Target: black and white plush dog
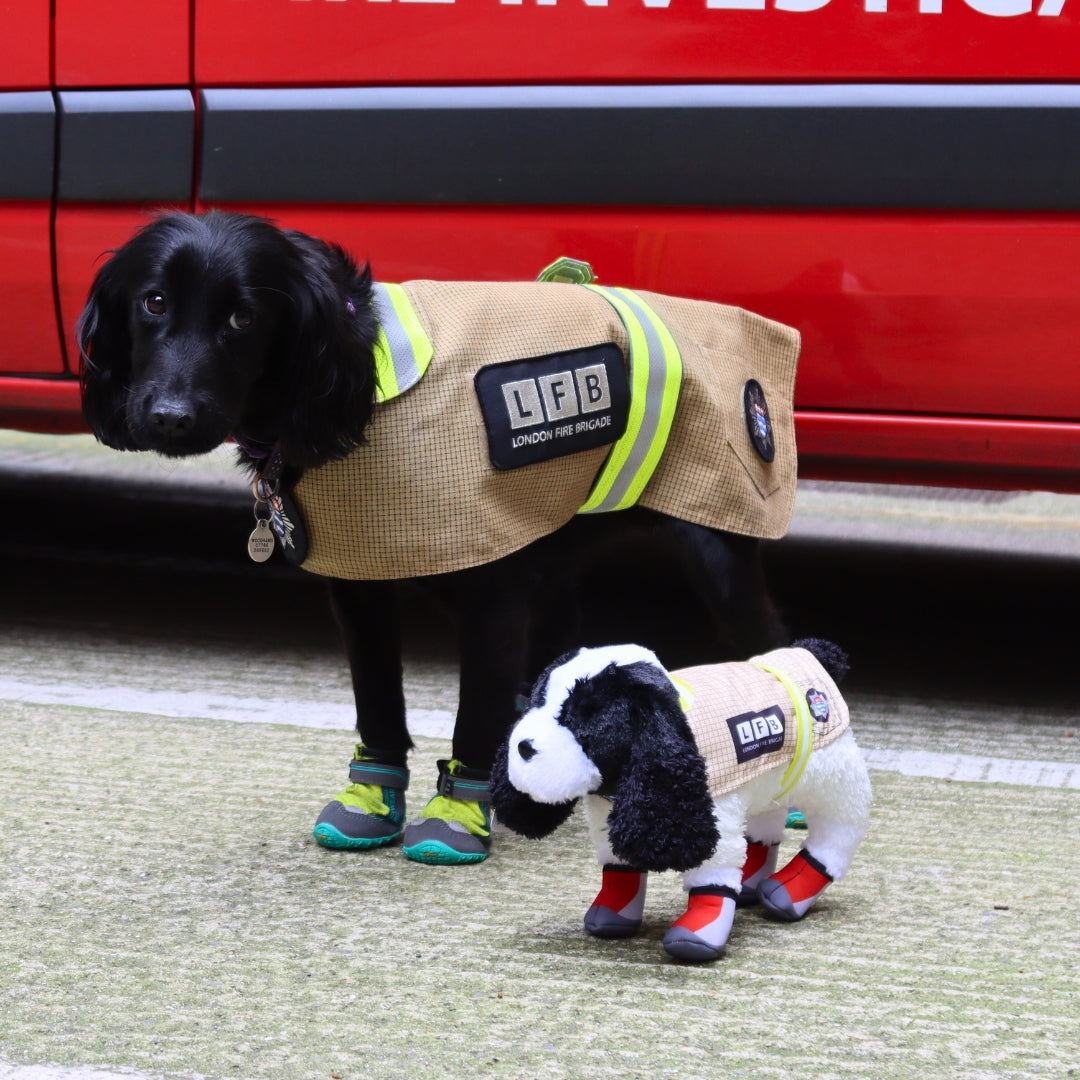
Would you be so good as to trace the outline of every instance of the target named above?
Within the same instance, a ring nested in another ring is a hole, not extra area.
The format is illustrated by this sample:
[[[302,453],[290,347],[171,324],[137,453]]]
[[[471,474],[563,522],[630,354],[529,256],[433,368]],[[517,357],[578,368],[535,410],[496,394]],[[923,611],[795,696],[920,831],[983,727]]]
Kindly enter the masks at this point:
[[[381,455],[383,447],[365,445],[377,399],[376,349],[382,327],[373,304],[373,281],[340,248],[252,217],[223,213],[167,215],[155,220],[114,253],[97,275],[78,326],[84,414],[98,440],[118,449],[182,456],[205,453],[232,437],[249,471],[266,475],[271,463],[283,497],[313,473],[355,454]],[[406,853],[429,862],[475,861],[487,854],[486,779],[496,748],[514,714],[515,695],[566,642],[560,632],[574,633],[572,575],[582,558],[614,532],[633,531],[661,540],[683,561],[694,587],[740,651],[770,647],[785,639],[783,629],[766,593],[755,540],[638,509],[573,519],[550,536],[492,561],[424,579],[459,615],[461,656],[460,701],[453,737],[453,763],[440,771],[440,792],[445,799],[472,801],[478,808],[467,823],[430,816]],[[406,727],[392,573],[361,580],[331,579],[331,594],[351,667],[362,747],[352,762],[349,787],[324,810],[315,835],[325,845],[360,849],[384,844],[402,835],[410,737]],[[557,607],[557,615],[537,631],[533,614]],[[386,539],[408,540],[406,525]],[[763,423],[762,403],[755,399],[756,423]],[[370,544],[344,537],[355,550]]]
[[[513,830],[535,839],[547,835],[568,818],[578,800],[585,797],[589,829],[603,872],[602,889],[585,916],[586,930],[600,937],[628,936],[641,926],[647,871],[680,870],[689,896],[687,910],[666,933],[663,946],[673,957],[688,961],[712,960],[722,954],[738,904],[760,902],[775,918],[800,920],[828,884],[843,877],[867,829],[871,792],[867,769],[849,727],[848,709],[835,683],[847,671],[845,654],[831,643],[811,639],[738,663],[704,666],[668,673],[651,651],[632,645],[582,650],[553,664],[536,684],[528,711],[518,720],[497,756],[491,789],[497,818]],[[809,827],[804,845],[782,870],[775,869],[790,806],[799,806]]]

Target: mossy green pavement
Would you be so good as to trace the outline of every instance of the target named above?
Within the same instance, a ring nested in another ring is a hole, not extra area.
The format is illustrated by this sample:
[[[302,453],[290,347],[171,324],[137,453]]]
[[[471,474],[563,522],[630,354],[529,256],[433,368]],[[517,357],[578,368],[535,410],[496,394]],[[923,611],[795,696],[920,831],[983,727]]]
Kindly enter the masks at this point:
[[[385,1077],[657,1077],[1062,1078],[1080,1075],[1080,875],[1080,795],[1076,790],[941,781],[876,771],[872,829],[849,874],[804,922],[787,926],[741,911],[724,959],[703,967],[680,966],[665,956],[659,939],[683,906],[675,875],[652,878],[643,935],[623,942],[590,939],[580,924],[599,879],[580,817],[543,843],[497,833],[489,861],[475,867],[441,868],[412,864],[395,848],[357,854],[327,852],[311,840],[311,825],[351,749],[349,733],[0,702],[0,1077],[33,1063],[166,1075],[284,1080]],[[433,777],[446,741],[419,739],[412,775]],[[1049,725],[1043,733],[1047,748],[1076,744]]]
[[[211,501],[238,508],[236,537],[215,518],[206,533],[242,550],[251,511],[228,450],[192,462],[113,453],[84,436],[49,437],[0,432],[0,464],[21,477],[5,507],[18,558],[8,557],[0,645],[0,1080],[99,1080],[106,1074],[248,1080],[703,1078],[1080,1080],[1080,736],[1074,710],[951,705],[879,695],[851,698],[854,727],[872,762],[876,797],[870,833],[851,869],[804,922],[788,926],[740,911],[726,956],[707,967],[682,967],[665,956],[660,938],[684,906],[677,876],[652,878],[642,936],[620,942],[589,939],[580,921],[600,882],[580,817],[543,843],[496,833],[490,858],[479,866],[447,868],[410,863],[397,847],[364,853],[331,853],[310,838],[317,812],[342,786],[355,741],[349,680],[330,626],[297,614],[305,596],[279,575],[213,604],[237,571],[186,522],[187,512]],[[887,539],[1058,554],[1064,584],[1080,551],[1078,499],[1024,493],[986,502],[800,486],[793,535]],[[109,507],[119,526],[102,550],[125,575],[114,589],[108,561],[83,563],[47,532],[19,539],[37,516],[17,511],[28,491],[59,482],[59,500],[105,473],[132,498],[175,497],[186,520],[171,544],[208,562],[203,581],[162,573],[153,559],[172,550],[158,531],[140,534],[135,515]],[[455,672],[442,641],[434,662],[406,667],[411,724],[431,736],[445,731],[456,707]],[[412,762],[411,814],[432,795],[436,758],[451,756],[444,737],[420,737]],[[1050,762],[1027,785],[939,780],[897,771],[913,750],[939,775],[1030,775],[1010,761]],[[904,686],[918,672],[902,651],[885,686]],[[945,652],[955,633],[945,608],[933,631]],[[1044,640],[1040,608],[1018,630]]]

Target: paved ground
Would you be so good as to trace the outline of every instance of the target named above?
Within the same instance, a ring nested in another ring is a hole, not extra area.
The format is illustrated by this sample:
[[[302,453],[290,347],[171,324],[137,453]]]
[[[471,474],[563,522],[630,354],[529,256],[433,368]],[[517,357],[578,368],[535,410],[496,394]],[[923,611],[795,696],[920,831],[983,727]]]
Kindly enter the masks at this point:
[[[942,698],[916,693],[907,655],[894,658],[901,678],[865,682],[850,694],[860,743],[871,765],[876,798],[871,831],[850,873],[803,923],[791,927],[741,912],[726,957],[701,969],[670,962],[659,940],[683,906],[676,875],[653,877],[642,936],[621,943],[592,940],[580,925],[599,878],[579,818],[541,844],[502,834],[488,863],[464,870],[413,866],[396,849],[357,857],[323,851],[309,837],[319,807],[340,786],[351,747],[348,682],[329,635],[293,633],[307,594],[271,591],[245,613],[244,632],[207,623],[196,636],[172,627],[168,614],[184,607],[183,587],[160,584],[154,566],[123,568],[131,593],[104,610],[117,568],[55,566],[27,587],[8,560],[0,623],[0,1080],[98,1080],[119,1075],[289,1080],[324,1078],[776,1077],[1050,1080],[1080,1075],[1080,877],[1080,731],[1071,697],[971,692]],[[940,542],[951,528],[966,543],[997,551],[1006,531],[1015,550],[1051,551],[1062,588],[1077,575],[1078,502],[1036,495],[993,501],[816,487],[802,490],[795,529],[813,537],[868,529],[872,541]],[[445,651],[421,641],[407,665],[410,722],[417,734],[415,805],[425,799],[455,705],[454,668]],[[45,476],[57,471],[56,444],[13,435],[0,449]],[[108,455],[175,488],[189,483],[189,468]],[[226,465],[210,462],[211,478],[190,477],[200,500],[216,485],[228,499],[235,481]],[[95,468],[84,442],[71,442],[59,467]],[[208,569],[205,588],[226,582]]]

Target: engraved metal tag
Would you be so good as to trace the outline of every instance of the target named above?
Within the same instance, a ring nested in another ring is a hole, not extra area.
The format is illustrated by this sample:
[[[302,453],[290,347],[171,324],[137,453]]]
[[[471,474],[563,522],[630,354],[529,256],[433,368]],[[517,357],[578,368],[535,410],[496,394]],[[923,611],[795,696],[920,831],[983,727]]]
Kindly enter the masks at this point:
[[[248,554],[253,561],[260,563],[269,559],[274,549],[275,539],[268,520],[260,517],[248,540]]]

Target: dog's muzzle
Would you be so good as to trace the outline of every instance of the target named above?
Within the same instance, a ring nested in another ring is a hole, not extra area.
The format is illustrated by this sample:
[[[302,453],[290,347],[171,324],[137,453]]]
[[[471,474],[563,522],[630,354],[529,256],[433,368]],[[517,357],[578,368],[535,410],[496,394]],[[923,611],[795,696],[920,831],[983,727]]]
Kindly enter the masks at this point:
[[[569,729],[541,709],[533,709],[520,719],[510,735],[507,769],[510,782],[515,788],[539,802],[553,804],[564,803],[583,796],[597,789],[602,781],[599,771],[583,750]]]

